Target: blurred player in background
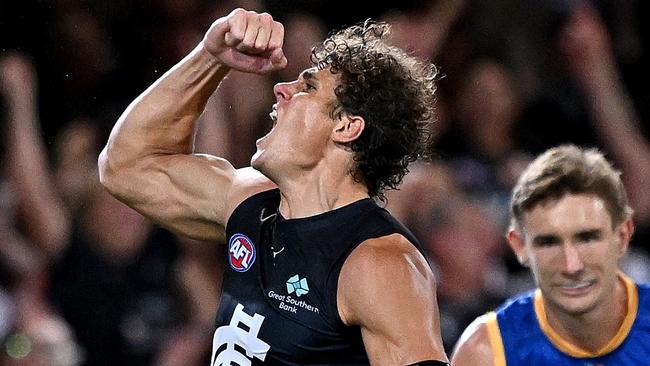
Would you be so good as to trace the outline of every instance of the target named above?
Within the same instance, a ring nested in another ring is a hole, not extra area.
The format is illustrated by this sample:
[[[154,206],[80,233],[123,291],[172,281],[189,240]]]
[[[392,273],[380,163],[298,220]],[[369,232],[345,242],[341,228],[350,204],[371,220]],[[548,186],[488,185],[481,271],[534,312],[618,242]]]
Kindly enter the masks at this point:
[[[507,238],[520,263],[532,270],[538,289],[508,301],[497,310],[480,317],[468,327],[456,346],[452,361],[455,366],[473,365],[507,366],[524,365],[646,365],[650,352],[650,285],[635,283],[619,270],[619,261],[626,251],[633,232],[632,213],[620,175],[598,150],[579,148],[573,145],[565,145],[546,151],[531,163],[523,173],[513,191],[511,203],[512,222]]]

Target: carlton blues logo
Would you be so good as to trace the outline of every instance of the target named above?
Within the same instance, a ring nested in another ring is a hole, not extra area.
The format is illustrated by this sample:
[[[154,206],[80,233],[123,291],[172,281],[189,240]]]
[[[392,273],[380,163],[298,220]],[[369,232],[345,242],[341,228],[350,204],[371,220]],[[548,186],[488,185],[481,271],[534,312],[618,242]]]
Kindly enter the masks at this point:
[[[229,243],[229,262],[231,267],[238,272],[244,272],[251,268],[256,258],[256,250],[251,240],[245,235],[237,233],[230,238]]]

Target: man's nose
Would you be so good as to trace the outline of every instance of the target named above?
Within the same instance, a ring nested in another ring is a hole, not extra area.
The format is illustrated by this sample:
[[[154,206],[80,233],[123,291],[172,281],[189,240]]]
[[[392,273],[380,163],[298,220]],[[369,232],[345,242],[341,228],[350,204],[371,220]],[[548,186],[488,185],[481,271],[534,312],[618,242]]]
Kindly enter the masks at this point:
[[[581,271],[584,269],[584,265],[579,248],[575,245],[571,244],[567,244],[563,246],[564,264],[564,271],[573,274]]]
[[[277,83],[273,88],[276,99],[279,101],[282,99],[288,99],[292,96],[291,87],[292,83],[284,82],[282,83]]]

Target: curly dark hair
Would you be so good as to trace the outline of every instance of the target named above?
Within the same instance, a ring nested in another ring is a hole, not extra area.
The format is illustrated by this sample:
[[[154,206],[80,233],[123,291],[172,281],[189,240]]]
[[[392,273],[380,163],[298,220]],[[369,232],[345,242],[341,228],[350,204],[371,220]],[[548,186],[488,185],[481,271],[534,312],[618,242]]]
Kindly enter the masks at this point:
[[[330,111],[332,118],[341,118],[344,114],[360,116],[365,119],[365,128],[360,137],[352,142],[349,147],[354,153],[355,166],[351,172],[356,181],[365,183],[371,196],[384,200],[384,192],[387,188],[396,189],[408,171],[408,164],[416,160],[429,158],[432,154],[435,94],[438,71],[433,64],[421,61],[398,48],[388,45],[385,41],[390,29],[388,24],[368,20],[363,23],[348,27],[332,34],[321,44],[312,49],[311,60],[319,69],[329,68],[331,72],[340,75],[339,83],[334,91],[337,99]]]

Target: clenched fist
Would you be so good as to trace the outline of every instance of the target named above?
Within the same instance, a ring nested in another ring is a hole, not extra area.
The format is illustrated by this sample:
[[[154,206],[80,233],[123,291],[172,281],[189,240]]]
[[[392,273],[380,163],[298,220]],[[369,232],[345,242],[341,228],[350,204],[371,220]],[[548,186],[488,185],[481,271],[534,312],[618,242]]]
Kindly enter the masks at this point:
[[[215,21],[206,34],[203,40],[204,47],[222,63],[227,66],[239,71],[263,74],[284,68],[288,62],[282,50],[284,35],[284,28],[282,24],[273,20],[272,16],[266,13],[258,13],[241,9],[235,9],[230,14]]]

